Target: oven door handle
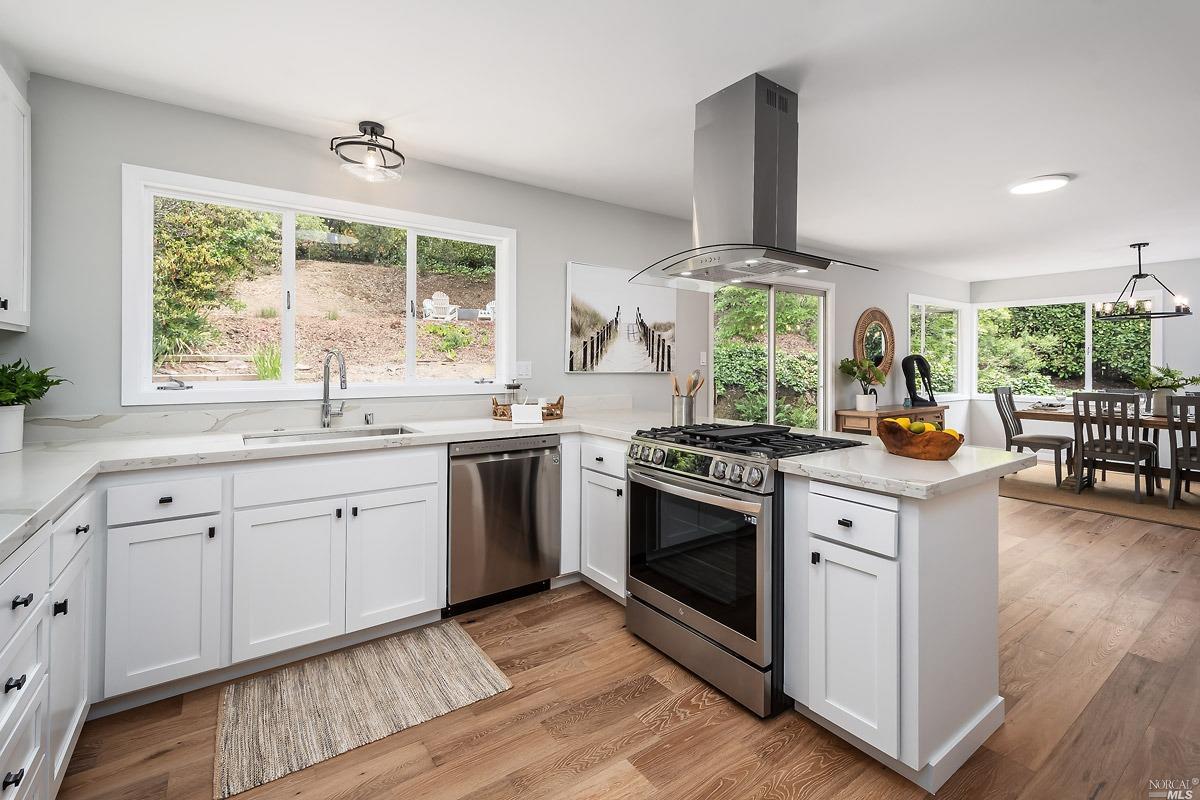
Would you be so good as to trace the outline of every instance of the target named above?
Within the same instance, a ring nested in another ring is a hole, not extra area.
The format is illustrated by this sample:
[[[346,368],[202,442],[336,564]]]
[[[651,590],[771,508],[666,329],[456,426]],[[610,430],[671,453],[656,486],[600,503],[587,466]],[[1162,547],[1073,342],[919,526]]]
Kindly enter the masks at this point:
[[[699,502],[747,514],[758,515],[762,510],[762,503],[745,501],[710,492],[700,491],[695,490],[670,483],[630,470],[628,474],[628,480],[663,492]]]

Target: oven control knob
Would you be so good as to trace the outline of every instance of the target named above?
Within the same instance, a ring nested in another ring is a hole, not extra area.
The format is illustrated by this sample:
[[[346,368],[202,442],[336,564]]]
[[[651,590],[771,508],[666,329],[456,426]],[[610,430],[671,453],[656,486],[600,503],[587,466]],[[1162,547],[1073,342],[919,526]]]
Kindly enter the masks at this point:
[[[713,477],[717,479],[724,479],[726,475],[728,466],[725,461],[717,460],[713,468]]]
[[[642,461],[646,461],[650,460],[650,456],[651,450],[650,446],[646,445],[642,445],[640,454],[640,458]]]
[[[761,484],[764,478],[762,470],[756,467],[751,467],[747,472],[745,480],[746,486],[755,487]]]
[[[630,445],[628,456],[635,459],[639,456],[640,446],[635,443]]]
[[[659,465],[663,464],[665,459],[665,451],[660,448],[654,448],[652,455],[652,460],[654,464]]]
[[[741,482],[743,476],[744,466],[735,462],[730,469],[729,480],[734,483]]]

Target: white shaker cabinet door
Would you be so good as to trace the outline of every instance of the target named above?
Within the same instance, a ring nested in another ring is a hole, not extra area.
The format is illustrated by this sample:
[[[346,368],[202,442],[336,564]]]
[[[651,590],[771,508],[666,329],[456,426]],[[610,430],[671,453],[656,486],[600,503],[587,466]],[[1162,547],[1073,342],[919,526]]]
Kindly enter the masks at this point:
[[[239,511],[234,514],[232,626],[232,654],[234,663],[336,636],[345,632],[346,501],[340,498]]]
[[[31,218],[30,169],[30,108],[4,73],[0,69],[0,328],[25,331],[30,321],[30,222]]]
[[[812,711],[895,758],[899,750],[899,567],[898,562],[811,537],[809,541],[809,579],[808,631],[809,685],[807,704]]]
[[[50,662],[47,729],[51,787],[60,785],[70,758],[75,739],[89,708],[88,666],[90,662],[89,622],[91,611],[91,548],[85,546],[51,587]]]
[[[220,656],[221,575],[221,546],[226,532],[220,530],[219,515],[153,523],[110,529],[107,538],[106,624],[105,657],[105,695],[109,697],[217,668]]]
[[[445,571],[439,548],[440,533],[437,483],[349,498],[350,515],[347,532],[346,603],[346,630],[355,631],[440,608],[445,604],[439,594],[439,574]]]
[[[624,599],[627,561],[625,480],[584,468],[581,483],[581,573],[617,597]]]

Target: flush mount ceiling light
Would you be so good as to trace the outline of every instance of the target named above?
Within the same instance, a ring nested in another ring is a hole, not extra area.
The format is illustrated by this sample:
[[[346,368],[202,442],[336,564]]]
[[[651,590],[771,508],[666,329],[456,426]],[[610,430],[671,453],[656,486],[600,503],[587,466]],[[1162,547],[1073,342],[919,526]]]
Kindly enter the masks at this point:
[[[1052,191],[1066,186],[1074,177],[1067,174],[1052,174],[1040,176],[1021,182],[1009,187],[1009,192],[1016,195],[1024,195],[1039,194]]]
[[[1137,272],[1129,279],[1116,300],[1111,302],[1097,302],[1095,306],[1095,319],[1100,320],[1121,320],[1142,319],[1146,320],[1188,316],[1192,314],[1187,298],[1175,294],[1154,275],[1144,272],[1142,265],[1142,249],[1149,245],[1145,242],[1129,244],[1138,251],[1138,263]],[[1145,279],[1154,280],[1172,299],[1173,308],[1155,311],[1149,299],[1136,299],[1137,283]]]
[[[363,121],[359,123],[359,134],[332,138],[330,144],[330,149],[344,161],[343,169],[361,179],[371,182],[381,182],[400,179],[405,157],[396,149],[394,139],[384,136],[384,125],[371,121]]]

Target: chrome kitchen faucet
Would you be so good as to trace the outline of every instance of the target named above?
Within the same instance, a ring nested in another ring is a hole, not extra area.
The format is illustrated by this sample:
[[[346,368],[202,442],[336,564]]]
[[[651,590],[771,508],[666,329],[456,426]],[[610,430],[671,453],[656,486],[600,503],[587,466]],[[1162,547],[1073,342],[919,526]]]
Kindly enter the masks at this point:
[[[337,409],[333,409],[330,398],[330,363],[333,358],[337,357],[340,378],[339,385],[342,390],[347,389],[347,378],[345,358],[339,350],[330,349],[325,352],[323,371],[323,400],[321,408],[321,428],[329,428],[331,424],[331,418],[343,416],[345,401],[341,401]]]

